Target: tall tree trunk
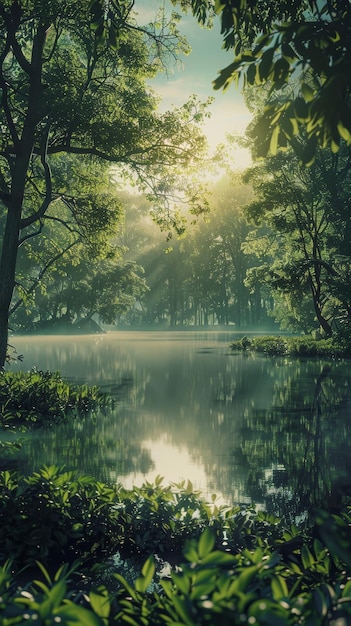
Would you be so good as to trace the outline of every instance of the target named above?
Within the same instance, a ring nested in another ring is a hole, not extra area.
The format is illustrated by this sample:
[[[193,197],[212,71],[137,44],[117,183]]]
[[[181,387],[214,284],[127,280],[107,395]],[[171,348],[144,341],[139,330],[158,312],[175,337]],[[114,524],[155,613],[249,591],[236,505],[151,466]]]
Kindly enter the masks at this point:
[[[9,206],[7,215],[0,262],[0,363],[0,369],[4,366],[6,360],[8,339],[8,318],[10,305],[15,284],[15,275],[21,215],[21,204]]]
[[[7,215],[0,262],[0,369],[4,367],[6,360],[8,337],[9,312],[15,284],[17,255],[18,251],[23,203],[27,173],[35,141],[35,132],[38,121],[38,106],[41,89],[42,64],[43,50],[46,34],[46,25],[42,24],[38,28],[33,40],[31,60],[24,70],[28,73],[29,79],[28,106],[21,134],[17,134],[15,119],[12,120],[14,143],[13,163],[10,168],[12,176],[10,197],[6,203]],[[2,67],[2,81],[4,84],[4,68]]]
[[[10,199],[7,204],[7,215],[5,228],[2,245],[2,250],[0,262],[0,369],[5,365],[6,360],[8,337],[9,311],[15,285],[17,257],[21,225],[21,221],[23,201],[26,177],[31,151],[31,148],[26,155],[17,156],[13,171],[11,193]]]

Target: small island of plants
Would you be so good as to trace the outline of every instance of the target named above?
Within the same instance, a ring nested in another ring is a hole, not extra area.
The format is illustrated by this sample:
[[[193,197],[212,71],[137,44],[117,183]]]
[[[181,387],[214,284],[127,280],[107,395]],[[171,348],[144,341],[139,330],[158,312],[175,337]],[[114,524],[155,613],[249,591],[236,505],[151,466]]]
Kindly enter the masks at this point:
[[[237,352],[260,353],[266,355],[306,357],[345,358],[351,357],[351,347],[349,339],[341,337],[319,338],[315,338],[310,335],[303,336],[275,335],[256,335],[252,337],[244,336],[232,342],[230,347],[233,352]]]

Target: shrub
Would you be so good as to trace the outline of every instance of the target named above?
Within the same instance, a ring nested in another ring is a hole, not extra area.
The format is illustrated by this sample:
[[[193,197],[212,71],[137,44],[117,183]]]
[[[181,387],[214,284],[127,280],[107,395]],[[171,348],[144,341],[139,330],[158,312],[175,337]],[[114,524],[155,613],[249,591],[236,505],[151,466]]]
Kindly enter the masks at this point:
[[[41,567],[43,580],[35,580],[24,589],[11,584],[10,568],[8,564],[0,568],[0,624],[8,626],[35,621],[40,624],[59,623],[65,626],[108,626],[116,623],[149,626],[183,625],[189,626],[243,624],[290,626],[297,624],[312,626],[332,624],[349,624],[351,615],[351,585],[349,564],[332,553],[317,539],[311,547],[302,546],[287,563],[276,550],[257,548],[250,551],[245,549],[236,555],[216,549],[214,533],[207,527],[198,539],[185,542],[182,565],[171,572],[168,580],[160,580],[160,591],[150,591],[155,574],[155,562],[151,555],[132,584],[119,574],[114,575],[120,587],[113,594],[103,585],[90,589],[83,594],[72,588],[72,572],[64,565],[51,579],[45,568]],[[350,556],[350,540],[342,550]]]
[[[119,533],[117,528],[118,512],[112,505],[120,502],[116,490],[88,476],[80,476],[77,472],[69,471],[53,466],[45,467],[26,478],[20,476],[14,471],[0,471],[0,563],[10,558],[15,566],[33,565],[38,560],[51,567],[65,561],[72,562],[76,559],[88,560],[106,557],[119,548]]]
[[[170,562],[178,562],[185,542],[188,538],[199,538],[205,527],[211,527],[215,537],[217,549],[226,546],[233,553],[259,545],[268,546],[274,541],[284,543],[286,528],[284,523],[271,516],[251,510],[242,511],[239,507],[229,507],[206,503],[193,488],[191,482],[164,487],[160,477],[152,484],[147,482],[140,488],[136,487],[128,491],[120,486],[109,487],[90,476],[86,476],[54,466],[44,467],[26,478],[13,471],[0,471],[0,563],[11,558],[15,567],[26,565],[32,566],[37,560],[51,569],[59,563],[72,562],[77,559],[86,564],[94,560],[104,560],[118,551],[125,558],[136,555],[140,560],[153,553]]]
[[[310,336],[304,336],[300,337],[292,336],[287,337],[275,336],[256,336],[251,338],[244,337],[240,340],[233,341],[230,346],[232,351],[247,351],[279,356],[287,355],[301,357],[313,357],[318,356],[332,358],[349,356],[350,351],[346,344],[332,338],[324,339],[316,339]]]
[[[63,380],[59,373],[45,372],[34,369],[29,372],[0,372],[0,422],[3,426],[17,428],[21,426],[39,426],[51,424],[65,420],[68,415],[73,416],[93,409],[100,405],[105,404],[110,400],[107,396],[102,394],[96,386],[90,387],[86,385],[72,385]]]

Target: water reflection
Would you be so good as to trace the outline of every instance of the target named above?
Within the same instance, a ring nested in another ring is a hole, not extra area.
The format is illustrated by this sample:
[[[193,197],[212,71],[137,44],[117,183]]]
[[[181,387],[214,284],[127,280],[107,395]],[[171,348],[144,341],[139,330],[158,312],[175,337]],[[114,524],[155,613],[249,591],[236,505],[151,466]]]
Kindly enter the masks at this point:
[[[129,487],[163,474],[166,482],[188,479],[207,496],[215,492],[231,503],[255,502],[275,512],[301,511],[320,499],[337,475],[351,474],[350,451],[350,368],[348,363],[268,358],[249,355],[232,355],[227,347],[233,336],[228,333],[164,333],[120,332],[97,337],[16,338],[16,349],[26,356],[21,368],[59,369],[64,376],[72,380],[96,383],[114,393],[118,400],[114,409],[26,438],[22,453],[29,469],[47,463],[64,464],[95,475],[101,480],[118,481]]]

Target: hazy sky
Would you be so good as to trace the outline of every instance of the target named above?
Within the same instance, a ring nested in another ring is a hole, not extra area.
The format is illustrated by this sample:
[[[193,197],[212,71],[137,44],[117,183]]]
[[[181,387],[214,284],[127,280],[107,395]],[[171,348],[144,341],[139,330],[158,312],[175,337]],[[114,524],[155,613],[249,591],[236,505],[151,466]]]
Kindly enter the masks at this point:
[[[180,22],[179,29],[187,38],[192,50],[189,56],[182,56],[182,66],[172,68],[172,73],[160,75],[152,81],[152,87],[163,99],[162,109],[181,105],[194,93],[198,95],[201,100],[206,100],[208,96],[213,96],[215,101],[211,108],[212,116],[206,123],[205,129],[210,145],[214,146],[224,141],[226,133],[242,134],[250,119],[250,114],[245,106],[243,96],[233,85],[226,92],[213,90],[212,82],[217,76],[219,71],[232,61],[233,53],[222,50],[219,19],[211,30],[201,28],[195,18],[189,14]],[[162,0],[137,0],[135,6],[141,17],[151,20],[157,8],[162,4]],[[236,161],[233,168],[246,167],[249,163],[249,158],[246,151],[238,150],[233,154]]]

